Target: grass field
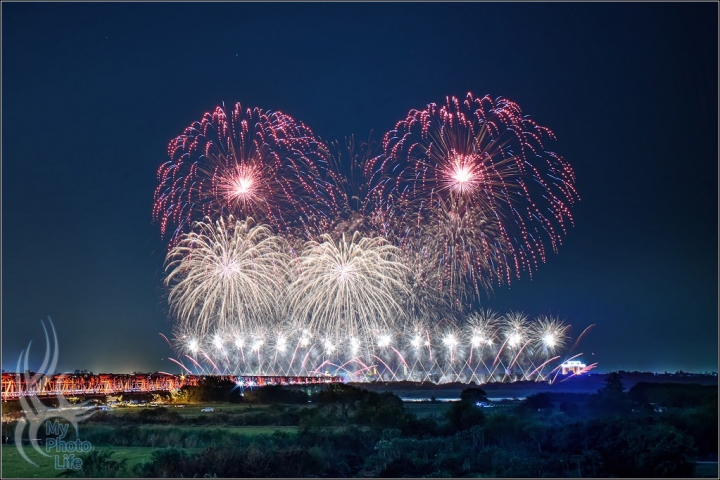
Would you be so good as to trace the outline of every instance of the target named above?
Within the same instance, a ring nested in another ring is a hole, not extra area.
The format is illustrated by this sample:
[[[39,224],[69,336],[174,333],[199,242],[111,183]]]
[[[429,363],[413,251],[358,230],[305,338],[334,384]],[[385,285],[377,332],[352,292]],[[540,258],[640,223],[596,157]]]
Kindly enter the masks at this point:
[[[444,415],[451,403],[437,403],[415,402],[407,402],[403,404],[406,411],[415,415],[416,415],[418,419],[435,415],[439,417]]]
[[[111,424],[90,422],[79,424],[80,438],[92,440],[94,451],[111,451],[113,460],[127,459],[128,473],[138,463],[150,460],[153,451],[167,445],[179,447],[198,447],[183,449],[190,452],[203,450],[203,441],[210,437],[230,440],[234,436],[271,435],[276,432],[295,433],[299,430],[297,426],[243,426],[218,424],[217,414],[238,415],[259,413],[270,407],[225,404],[223,405],[189,405],[183,408],[169,408],[188,420],[195,417],[207,417],[208,422],[172,425],[160,423],[152,424]],[[63,454],[58,457],[60,465],[56,466],[55,452],[51,452],[51,457],[44,457],[28,445],[24,445],[24,453],[39,466],[28,463],[13,445],[2,445],[2,478],[49,478],[56,477],[64,471]],[[134,428],[145,433],[137,435],[133,441],[147,446],[120,446],[129,444],[121,442],[122,438],[115,435],[115,430],[122,427]],[[109,410],[107,415],[123,417],[153,407],[123,407]],[[199,410],[209,406],[213,407],[215,412],[203,412]],[[148,438],[158,438],[157,445],[153,439],[152,444],[146,443]]]
[[[159,424],[155,425],[141,425],[138,429],[144,429],[162,431],[178,430],[182,429],[194,432],[211,432],[220,431],[234,434],[249,435],[270,435],[277,431],[289,433],[296,433],[300,427],[292,426],[240,426],[224,425],[202,426],[191,426],[187,427],[172,425]]]
[[[55,468],[55,453],[48,458],[41,455],[29,446],[25,446],[24,450],[27,456],[39,466],[35,466],[27,462],[13,445],[2,445],[2,478],[48,478],[57,477],[64,470]],[[153,448],[147,447],[93,447],[96,451],[108,450],[113,452],[112,459],[117,460],[127,459],[127,466],[131,467],[138,463],[150,460]],[[199,449],[188,449],[188,451],[194,451]],[[59,460],[62,462],[62,453]]]
[[[254,410],[261,411],[270,407],[267,405],[234,404],[230,403],[220,404],[212,403],[206,404],[183,404],[184,406],[180,408],[173,404],[168,404],[156,407],[146,406],[135,406],[133,407],[124,405],[111,408],[107,411],[113,414],[121,415],[137,413],[145,409],[162,408],[166,408],[170,411],[175,412],[182,416],[192,416],[211,415],[214,413],[224,412],[230,414],[251,412]],[[216,412],[201,412],[202,409],[208,407],[214,408]]]

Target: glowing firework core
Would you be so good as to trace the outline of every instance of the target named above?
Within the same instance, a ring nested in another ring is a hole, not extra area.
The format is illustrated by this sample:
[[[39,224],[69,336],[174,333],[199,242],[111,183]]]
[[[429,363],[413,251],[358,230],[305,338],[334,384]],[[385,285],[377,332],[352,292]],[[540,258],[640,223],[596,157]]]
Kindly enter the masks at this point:
[[[354,266],[350,264],[345,263],[343,264],[339,264],[336,266],[337,278],[339,282],[344,282],[352,280],[356,273],[356,270]]]
[[[234,193],[238,196],[243,196],[250,193],[251,188],[253,185],[252,179],[243,177],[240,177],[235,180],[234,185]]]
[[[474,176],[470,170],[470,167],[456,163],[454,166],[452,176],[455,182],[454,188],[461,193],[465,192],[471,186],[467,183],[472,180]]]
[[[225,278],[232,277],[234,274],[239,273],[239,267],[236,261],[231,258],[223,258],[217,267],[218,271],[218,274]]]
[[[458,342],[454,335],[447,335],[443,340],[443,342],[447,347],[451,349],[457,346]]]

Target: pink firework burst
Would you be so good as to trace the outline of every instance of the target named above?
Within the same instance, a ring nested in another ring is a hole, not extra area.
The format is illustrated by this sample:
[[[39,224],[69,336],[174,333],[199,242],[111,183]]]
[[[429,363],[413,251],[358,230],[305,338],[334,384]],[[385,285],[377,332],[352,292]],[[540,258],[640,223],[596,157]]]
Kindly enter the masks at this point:
[[[469,93],[464,101],[449,96],[444,105],[429,104],[424,110],[413,110],[383,137],[384,156],[377,158],[372,167],[371,185],[376,194],[387,200],[390,209],[415,212],[418,224],[428,231],[433,230],[433,219],[442,219],[451,214],[482,216],[494,230],[492,244],[501,247],[488,259],[475,258],[471,263],[451,255],[442,260],[448,265],[460,266],[467,278],[492,279],[499,284],[511,281],[511,270],[518,279],[522,270],[531,273],[546,259],[546,241],[556,253],[567,226],[573,222],[569,207],[578,198],[573,169],[562,157],[545,149],[545,142],[555,138],[553,132],[523,115],[518,104],[506,99],[476,98]],[[462,239],[454,235],[446,251],[466,255],[463,249],[454,247],[473,243],[471,239]],[[477,269],[478,265],[484,265],[485,273]]]
[[[201,121],[195,122],[168,144],[168,152],[170,159],[159,167],[153,215],[160,223],[162,234],[174,228],[173,241],[195,221],[207,216],[216,217],[231,213],[241,219],[251,217],[270,224],[280,232],[297,231],[319,232],[332,222],[338,211],[339,189],[329,180],[327,147],[315,137],[312,131],[302,123],[283,113],[266,111],[256,108],[243,108],[238,102],[227,115],[224,105],[204,115]]]

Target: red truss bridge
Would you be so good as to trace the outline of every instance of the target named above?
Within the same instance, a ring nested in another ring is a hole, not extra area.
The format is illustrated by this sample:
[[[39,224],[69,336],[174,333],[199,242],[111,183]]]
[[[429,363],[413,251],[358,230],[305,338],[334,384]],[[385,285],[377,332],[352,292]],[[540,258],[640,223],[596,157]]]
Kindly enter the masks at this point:
[[[24,374],[8,373],[3,372],[2,377],[2,400],[16,399],[22,396],[43,396],[104,395],[134,392],[155,392],[176,390],[184,386],[197,386],[206,375],[175,375],[167,373],[137,374],[57,374],[49,376],[29,372]],[[336,376],[265,376],[257,375],[241,376],[223,375],[215,377],[233,382],[242,387],[257,387],[271,385],[319,385],[344,382],[343,378]]]

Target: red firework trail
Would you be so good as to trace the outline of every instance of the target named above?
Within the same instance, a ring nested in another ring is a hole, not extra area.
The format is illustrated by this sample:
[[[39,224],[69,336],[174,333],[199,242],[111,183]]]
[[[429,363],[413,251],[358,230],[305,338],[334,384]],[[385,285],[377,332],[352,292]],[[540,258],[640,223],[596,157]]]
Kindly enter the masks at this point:
[[[568,354],[572,354],[572,353],[586,333],[595,326],[595,324],[591,324],[591,325],[585,328],[581,334],[577,339],[570,350],[569,350]]]

